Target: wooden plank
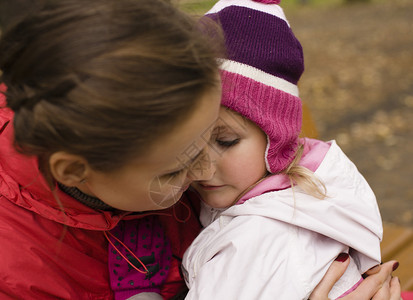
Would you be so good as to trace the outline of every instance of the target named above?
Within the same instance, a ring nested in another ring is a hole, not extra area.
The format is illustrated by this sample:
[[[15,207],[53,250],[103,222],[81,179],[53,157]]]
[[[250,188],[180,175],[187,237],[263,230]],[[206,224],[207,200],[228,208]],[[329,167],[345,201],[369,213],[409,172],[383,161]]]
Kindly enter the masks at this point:
[[[392,224],[384,224],[384,236],[383,240],[381,244],[382,254],[382,260],[386,261],[390,259],[395,256],[398,252],[402,251],[404,247],[406,247],[413,242],[413,229]]]
[[[303,102],[302,108],[303,112],[302,123],[302,127],[301,136],[303,137],[314,138],[314,139],[318,138],[318,132],[310,110],[305,102]]]
[[[381,245],[382,253],[382,260],[385,261],[396,259],[400,264],[399,268],[394,272],[394,276],[399,277],[402,286],[402,290],[407,291],[413,291],[413,230],[412,228],[400,226],[392,224],[384,224],[384,237]]]
[[[400,252],[397,253],[394,257],[400,264],[399,268],[394,272],[394,276],[398,276],[401,282],[402,290],[409,290],[413,291],[413,242],[408,245],[408,246],[403,248]]]

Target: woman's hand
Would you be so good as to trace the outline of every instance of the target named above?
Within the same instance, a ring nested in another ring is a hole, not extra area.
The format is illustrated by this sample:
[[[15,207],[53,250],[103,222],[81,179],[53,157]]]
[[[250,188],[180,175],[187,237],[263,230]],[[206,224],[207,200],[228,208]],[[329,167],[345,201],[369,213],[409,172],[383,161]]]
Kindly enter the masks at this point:
[[[366,283],[360,291],[358,288],[351,294],[348,294],[353,296],[348,298],[344,297],[342,299],[370,299],[377,300],[401,300],[401,288],[399,278],[391,276],[392,271],[396,270],[399,265],[398,262],[393,260],[385,263],[381,265],[375,267],[365,273],[367,277],[360,286]]]
[[[401,300],[401,290],[400,283],[397,277],[392,278],[391,274],[398,266],[398,262],[394,261],[390,261],[378,266],[377,266],[366,272],[367,277],[363,281],[354,291],[339,300]],[[328,294],[333,286],[344,273],[350,262],[347,255],[340,255],[331,265],[327,272],[321,281],[311,294],[309,299],[314,300],[328,300]]]

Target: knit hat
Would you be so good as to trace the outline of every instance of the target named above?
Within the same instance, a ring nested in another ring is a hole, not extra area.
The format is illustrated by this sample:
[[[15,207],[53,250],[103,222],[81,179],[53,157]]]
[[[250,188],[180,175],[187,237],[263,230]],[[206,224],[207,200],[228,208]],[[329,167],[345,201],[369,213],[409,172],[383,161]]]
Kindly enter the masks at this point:
[[[267,170],[272,173],[277,173],[286,168],[293,159],[297,148],[302,119],[302,105],[298,93],[297,83],[304,70],[303,54],[301,45],[294,35],[281,7],[277,4],[281,1],[273,0],[220,0],[215,5],[206,15],[220,24],[223,30],[227,52],[227,58],[222,60],[222,104],[232,110],[237,112],[255,123],[266,133],[268,141],[265,156]]]

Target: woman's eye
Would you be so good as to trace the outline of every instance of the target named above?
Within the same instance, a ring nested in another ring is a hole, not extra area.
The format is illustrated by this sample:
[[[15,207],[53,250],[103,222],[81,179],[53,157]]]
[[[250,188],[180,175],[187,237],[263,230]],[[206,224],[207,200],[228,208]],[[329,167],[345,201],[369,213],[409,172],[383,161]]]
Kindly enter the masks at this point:
[[[238,137],[237,139],[231,140],[218,140],[217,138],[216,142],[219,146],[224,147],[230,147],[235,145],[239,143],[240,139]]]
[[[170,173],[166,174],[165,176],[172,178],[177,176],[182,173],[184,169],[183,169]]]

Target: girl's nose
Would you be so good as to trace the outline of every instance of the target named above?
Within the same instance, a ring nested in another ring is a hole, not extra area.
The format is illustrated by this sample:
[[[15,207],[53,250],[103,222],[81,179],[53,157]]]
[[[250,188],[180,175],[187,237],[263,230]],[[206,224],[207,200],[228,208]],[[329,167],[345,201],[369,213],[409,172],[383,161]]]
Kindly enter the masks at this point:
[[[188,176],[191,182],[193,181],[210,180],[213,176],[216,170],[215,164],[212,160],[212,158],[207,148],[209,148],[210,147],[206,147],[202,152],[196,161],[193,162],[189,169]]]

